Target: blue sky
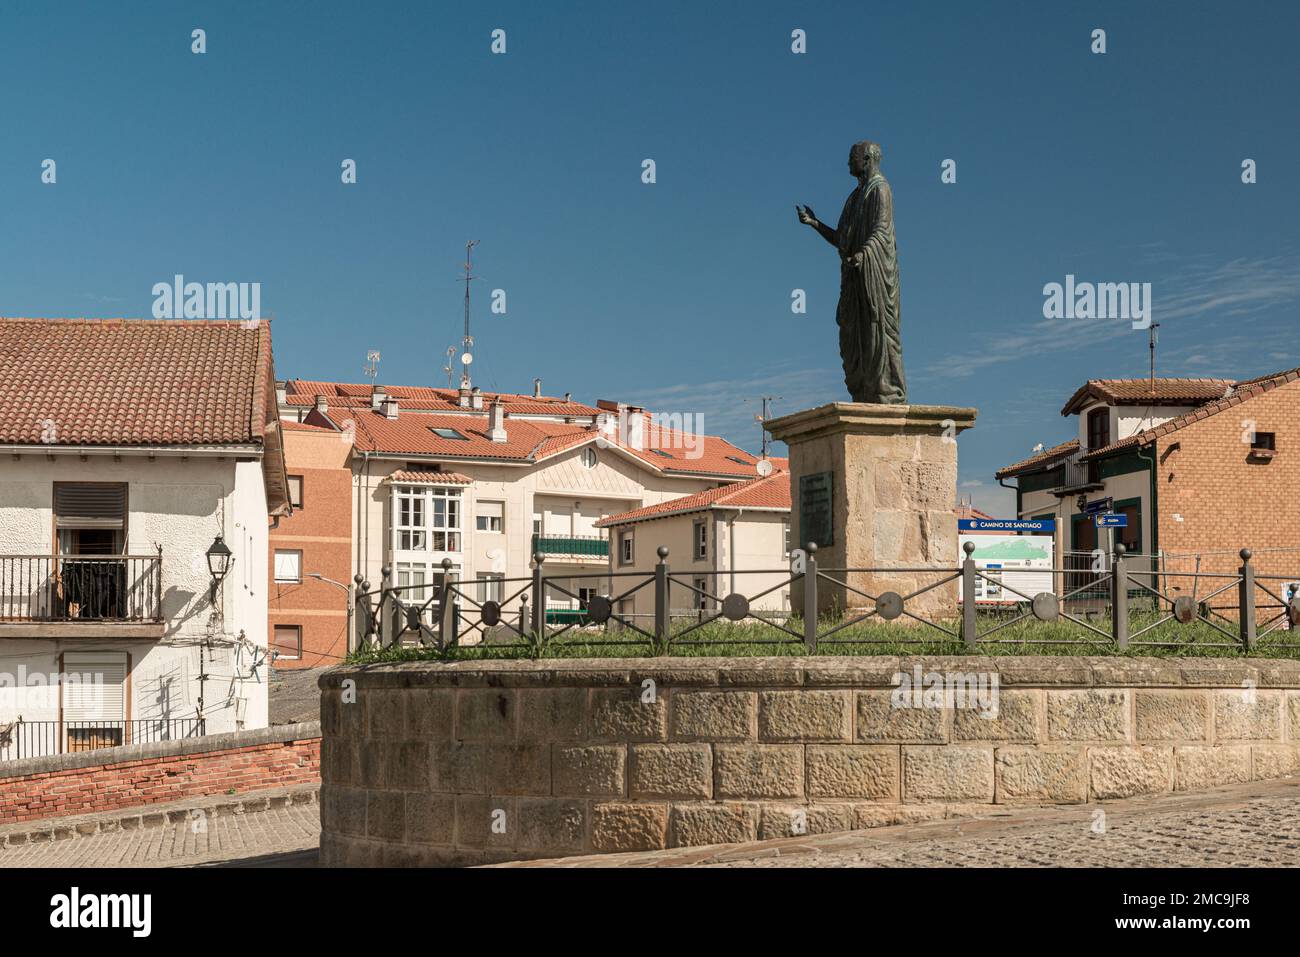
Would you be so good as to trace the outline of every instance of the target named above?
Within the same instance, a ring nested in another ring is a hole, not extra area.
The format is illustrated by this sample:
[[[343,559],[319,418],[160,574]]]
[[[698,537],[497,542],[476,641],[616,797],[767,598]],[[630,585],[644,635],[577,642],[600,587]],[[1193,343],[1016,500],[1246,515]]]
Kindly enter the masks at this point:
[[[1146,374],[1148,337],[1118,320],[1043,320],[1043,285],[1065,280],[1152,282],[1161,374],[1247,376],[1300,365],[1296,318],[1300,287],[1300,141],[1294,105],[1300,6],[1293,3],[566,3],[162,3],[37,5],[0,1],[0,315],[150,316],[156,281],[260,282],[281,376],[359,380],[367,349],[380,349],[382,382],[445,385],[445,349],[460,338],[463,243],[476,238],[475,384],[522,392],[540,375],[547,392],[646,403],[664,411],[703,413],[706,429],[756,449],[758,395],[778,394],[777,413],[844,398],[834,319],[839,274],[833,252],[794,219],[797,201],[833,222],[852,184],[844,165],[850,143],[879,140],[896,201],[905,363],[913,402],[978,406],[979,422],[960,442],[962,492],[998,515],[1011,511],[991,472],[1068,433],[1058,409],[1083,379]],[[507,315],[487,311],[490,289],[507,291]],[[807,290],[808,314],[791,314],[791,290]],[[492,29],[506,30],[507,54],[489,52]],[[344,158],[357,160],[357,184],[339,182]],[[193,28],[207,31],[207,54],[190,53]],[[43,159],[57,160],[57,184],[41,184]],[[1244,158],[1258,162],[1258,183],[1241,184]],[[940,164],[957,160],[957,184],[940,183]],[[1106,29],[1107,53],[1090,52],[1090,32]],[[807,31],[807,54],[790,52],[794,28]],[[657,183],[640,182],[644,158],[656,161]]]

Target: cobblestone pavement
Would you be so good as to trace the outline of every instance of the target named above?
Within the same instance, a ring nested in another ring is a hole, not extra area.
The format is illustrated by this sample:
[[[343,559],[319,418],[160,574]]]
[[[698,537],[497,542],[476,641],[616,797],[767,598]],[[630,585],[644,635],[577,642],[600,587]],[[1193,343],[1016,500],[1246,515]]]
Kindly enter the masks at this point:
[[[649,867],[672,866],[717,867],[1220,867],[1300,866],[1300,780],[1286,780],[1176,796],[1165,796],[1092,805],[1005,811],[996,816],[887,827],[862,831],[732,845],[613,855],[600,855],[500,865],[510,867]]]
[[[319,806],[314,801],[222,814],[213,801],[171,804],[140,809],[136,817],[164,815],[164,822],[149,826],[144,821],[128,828],[117,820],[124,812],[74,820],[95,822],[102,829],[93,834],[40,839],[0,847],[0,867],[163,867],[209,865],[252,866],[315,866],[319,841]],[[205,811],[201,816],[193,814],[195,807]],[[257,795],[245,795],[240,800],[246,802]],[[58,825],[61,819],[52,819],[48,824]],[[233,799],[225,798],[227,807]]]

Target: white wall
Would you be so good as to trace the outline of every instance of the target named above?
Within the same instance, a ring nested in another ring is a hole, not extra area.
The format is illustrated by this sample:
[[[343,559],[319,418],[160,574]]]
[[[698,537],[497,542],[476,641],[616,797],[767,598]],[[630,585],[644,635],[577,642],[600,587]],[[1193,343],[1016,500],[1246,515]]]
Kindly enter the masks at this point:
[[[9,686],[0,688],[0,721],[49,713],[49,709],[15,710],[19,703],[33,704],[32,695],[15,692],[19,665],[29,673],[57,673],[58,654],[69,651],[122,651],[131,654],[130,717],[193,717],[200,695],[199,673],[210,675],[202,687],[208,733],[267,726],[267,603],[268,517],[260,457],[251,453],[243,460],[196,455],[184,458],[160,454],[151,461],[144,454],[88,455],[84,461],[75,454],[56,452],[52,461],[41,454],[7,457],[0,469],[0,554],[52,554],[54,481],[126,482],[128,486],[127,554],[154,555],[162,547],[162,614],[167,626],[159,640],[12,636],[0,644],[0,671]],[[222,533],[236,560],[219,594],[223,616],[214,620],[208,600],[210,581],[206,552],[216,535]],[[201,642],[212,638],[207,667],[200,667]],[[240,633],[263,653],[235,646]]]

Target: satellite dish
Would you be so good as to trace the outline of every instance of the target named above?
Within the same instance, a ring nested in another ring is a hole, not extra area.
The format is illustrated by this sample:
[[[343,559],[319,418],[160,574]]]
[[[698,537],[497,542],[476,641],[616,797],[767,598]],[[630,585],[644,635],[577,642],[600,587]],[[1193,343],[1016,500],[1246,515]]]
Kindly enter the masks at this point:
[[[760,459],[756,465],[756,469],[759,476],[766,477],[772,474],[773,470],[772,463],[766,459]]]
[[[462,354],[461,359],[462,364],[466,366],[470,365],[473,360],[472,354],[467,352]]]

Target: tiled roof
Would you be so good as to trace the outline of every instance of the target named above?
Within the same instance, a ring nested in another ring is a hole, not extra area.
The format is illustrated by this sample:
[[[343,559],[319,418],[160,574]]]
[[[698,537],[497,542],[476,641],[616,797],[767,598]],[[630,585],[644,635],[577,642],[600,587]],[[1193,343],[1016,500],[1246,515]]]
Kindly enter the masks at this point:
[[[595,527],[607,527],[714,508],[740,508],[782,510],[788,511],[791,507],[790,474],[785,471],[777,471],[770,475],[731,484],[607,517],[595,523]]]
[[[459,473],[433,470],[420,470],[409,469],[395,471],[386,477],[385,481],[394,484],[423,484],[446,485],[471,485],[473,480],[468,476]]]
[[[1116,451],[1149,443],[1159,437],[1169,434],[1217,413],[1244,403],[1277,387],[1300,379],[1300,367],[1241,382],[1230,394],[1218,400],[1201,406],[1183,415],[1095,450],[1090,450],[1081,457],[1086,460],[1103,457]]]
[[[312,380],[291,379],[285,381],[286,405],[313,406],[316,395],[324,395],[329,407],[366,408],[370,407],[371,385],[367,384],[343,383]],[[481,392],[484,408],[495,399],[500,398],[508,412],[523,415],[543,415],[577,417],[594,417],[601,411],[597,408],[557,397]],[[483,411],[463,409],[459,404],[458,389],[417,386],[383,386],[387,394],[398,399],[399,409],[415,411],[477,413]]]
[[[0,318],[0,442],[19,444],[112,445],[263,444],[276,421],[269,322],[247,327],[241,321]]]
[[[282,427],[287,430],[292,431],[300,431],[324,433],[329,433],[333,434],[334,430],[323,426],[316,425],[288,420],[282,420]]]
[[[507,412],[506,423],[507,442],[492,442],[488,437],[488,416],[429,413],[402,414],[399,401],[398,419],[390,419],[366,406],[355,408],[328,408],[324,419],[340,430],[353,429],[356,450],[401,455],[427,455],[455,459],[486,459],[534,463],[594,442],[617,449],[656,469],[673,474],[743,478],[755,477],[757,459],[718,436],[699,436],[652,428],[647,429],[641,448],[635,448],[614,434],[601,433],[591,426],[513,417]],[[437,435],[433,429],[451,429],[464,438],[449,438]],[[308,413],[308,421],[320,414],[313,410]]]
[[[1111,404],[1191,405],[1219,399],[1235,386],[1234,380],[1214,378],[1155,378],[1153,387],[1151,378],[1136,379],[1107,379],[1089,380],[1074,393],[1062,409],[1062,415],[1069,415],[1080,410],[1087,403],[1098,400]]]
[[[1071,439],[997,471],[994,476],[998,479],[1017,475],[1035,468],[1046,466],[1077,452],[1079,445],[1079,439]]]

